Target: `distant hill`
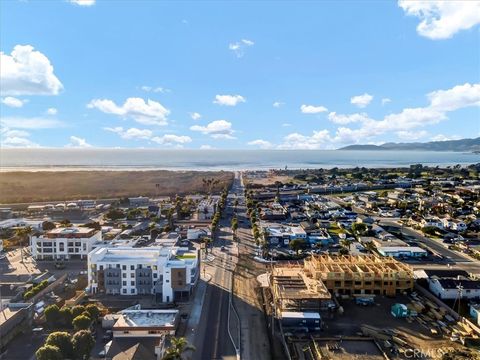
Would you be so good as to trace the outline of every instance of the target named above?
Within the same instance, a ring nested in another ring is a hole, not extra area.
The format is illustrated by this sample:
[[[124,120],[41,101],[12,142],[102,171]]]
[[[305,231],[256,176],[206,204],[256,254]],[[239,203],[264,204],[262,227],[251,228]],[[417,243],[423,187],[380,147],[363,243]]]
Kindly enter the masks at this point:
[[[442,141],[435,141],[423,143],[419,142],[405,143],[387,143],[380,145],[350,145],[337,150],[402,150],[444,151],[465,152],[480,152],[480,137],[472,139],[466,139]]]

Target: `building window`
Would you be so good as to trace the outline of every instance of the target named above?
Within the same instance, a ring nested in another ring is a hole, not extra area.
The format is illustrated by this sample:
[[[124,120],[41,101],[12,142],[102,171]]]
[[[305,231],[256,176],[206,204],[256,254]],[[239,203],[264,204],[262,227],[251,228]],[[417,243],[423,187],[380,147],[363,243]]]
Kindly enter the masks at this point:
[[[120,264],[117,264],[116,267],[118,270],[120,268]]]
[[[125,294],[128,292],[126,291],[128,290],[124,289],[121,291]]]
[[[135,286],[135,281],[131,281],[131,286]]]
[[[135,277],[135,275],[136,274],[132,273],[131,272],[130,277],[134,278],[132,277]]]
[[[122,270],[126,270],[126,265],[122,265]]]
[[[131,294],[134,294],[135,293],[135,289],[131,289]]]
[[[100,265],[100,270],[103,270],[104,266],[103,268],[103,265]]]
[[[126,273],[122,273],[122,278],[126,278]]]
[[[157,276],[157,273],[154,273],[153,276],[155,278],[157,278],[158,274]]]
[[[127,281],[123,281],[122,283],[124,287],[125,286],[127,285]]]
[[[133,265],[131,265],[130,268],[131,270],[135,270],[135,266]]]

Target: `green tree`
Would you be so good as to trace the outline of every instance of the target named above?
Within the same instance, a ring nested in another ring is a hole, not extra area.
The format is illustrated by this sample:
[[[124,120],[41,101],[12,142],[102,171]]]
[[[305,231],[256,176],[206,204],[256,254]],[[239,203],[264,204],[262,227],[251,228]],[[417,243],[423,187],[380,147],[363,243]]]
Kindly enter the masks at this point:
[[[73,347],[70,334],[66,332],[52,332],[47,338],[45,345],[56,346],[60,351],[64,359],[68,359],[73,358],[74,354],[73,351]]]
[[[46,307],[44,312],[48,325],[53,328],[53,327],[59,323],[60,317],[60,311],[57,305],[55,304]]]
[[[23,248],[24,246],[28,246],[29,239],[33,232],[33,229],[29,226],[21,228],[20,228],[15,231],[15,235],[18,237],[20,246],[21,260],[22,264],[24,262],[23,255]]]
[[[44,231],[48,231],[56,228],[56,226],[53,222],[49,221],[44,221],[42,224],[42,228]]]
[[[83,330],[87,330],[90,326],[92,323],[92,319],[89,317],[85,315],[79,315],[73,319],[72,324],[74,328],[76,331]]]
[[[183,354],[184,356],[184,353],[190,350],[194,351],[196,349],[191,345],[189,344],[185,338],[181,337],[179,338],[172,338],[170,347],[167,348],[163,357],[162,360],[180,360],[184,359]]]
[[[80,315],[86,310],[84,306],[82,305],[77,305],[72,308],[72,314],[73,318],[75,318]]]
[[[60,321],[61,320],[63,324],[63,325],[67,327],[71,327],[72,325],[73,316],[72,314],[72,310],[70,307],[64,306],[59,310]]]
[[[236,216],[234,216],[231,221],[231,226],[233,233],[234,238],[236,238],[237,231],[238,227],[238,220]]]
[[[364,223],[354,223],[352,226],[352,230],[354,234],[363,235],[368,231],[368,226]]]
[[[296,252],[297,256],[299,252],[299,250],[304,249],[307,247],[307,242],[303,239],[295,239],[289,242],[289,247]]]
[[[41,347],[35,352],[36,359],[39,360],[63,360],[63,357],[61,352],[59,348],[55,346],[49,345],[45,345]]]
[[[117,209],[113,208],[115,209],[110,209],[105,216],[106,218],[111,220],[113,221],[125,218],[125,214],[121,209]]]
[[[80,330],[73,335],[72,341],[74,350],[77,358],[82,359],[80,360],[85,360],[90,358],[90,354],[95,344],[95,341],[90,331],[86,330]]]
[[[94,320],[97,321],[100,315],[100,309],[94,304],[88,304],[85,308],[86,312],[90,315],[89,317]]]

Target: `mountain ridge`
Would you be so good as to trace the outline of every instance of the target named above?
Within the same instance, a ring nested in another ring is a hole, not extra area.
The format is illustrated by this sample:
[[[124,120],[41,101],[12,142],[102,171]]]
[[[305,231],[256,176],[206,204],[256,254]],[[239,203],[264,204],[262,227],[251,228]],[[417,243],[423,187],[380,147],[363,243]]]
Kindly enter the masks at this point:
[[[432,141],[423,143],[421,142],[401,143],[389,142],[379,145],[363,144],[345,146],[336,150],[405,150],[444,151],[467,152],[480,152],[480,137],[472,138],[473,139],[468,138],[456,140],[436,141]]]

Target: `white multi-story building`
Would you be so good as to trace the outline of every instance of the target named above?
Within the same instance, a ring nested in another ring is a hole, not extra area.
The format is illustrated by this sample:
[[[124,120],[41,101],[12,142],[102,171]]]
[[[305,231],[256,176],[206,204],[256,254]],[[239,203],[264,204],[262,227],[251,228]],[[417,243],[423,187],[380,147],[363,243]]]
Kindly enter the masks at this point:
[[[187,298],[191,293],[199,275],[198,252],[190,251],[186,248],[167,246],[136,248],[128,247],[98,247],[88,255],[88,275],[89,289],[91,293],[100,293],[126,295],[153,294],[162,302],[172,302]]]
[[[91,228],[83,227],[66,227],[64,228],[58,228],[51,230],[40,236],[32,236],[30,242],[32,257],[36,259],[59,259],[82,258],[86,257],[93,248],[95,244],[102,242],[102,232]]]
[[[208,220],[209,220],[213,218],[215,214],[218,202],[218,199],[214,198],[207,198],[209,199],[204,199],[200,201],[197,207],[197,219],[201,221]]]

